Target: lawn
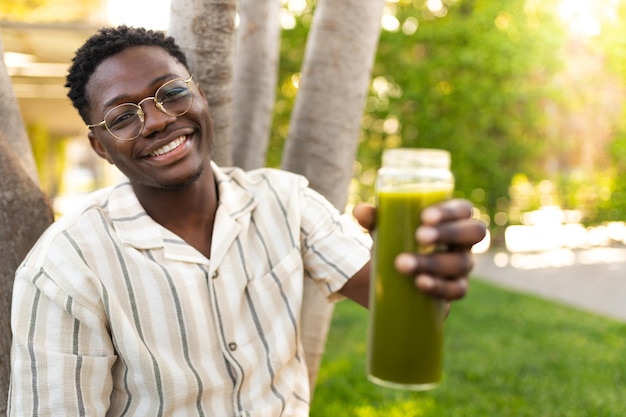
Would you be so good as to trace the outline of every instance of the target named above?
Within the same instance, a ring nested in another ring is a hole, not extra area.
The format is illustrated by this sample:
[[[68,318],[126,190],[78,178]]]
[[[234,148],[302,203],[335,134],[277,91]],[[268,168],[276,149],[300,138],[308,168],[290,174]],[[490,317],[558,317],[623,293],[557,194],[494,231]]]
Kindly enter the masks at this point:
[[[473,279],[470,292],[464,300],[455,303],[446,326],[445,380],[437,389],[427,392],[404,392],[377,387],[366,379],[364,365],[366,351],[367,311],[346,300],[337,305],[311,411],[311,417],[444,417],[626,417],[626,323],[584,312],[530,296],[502,289]]]

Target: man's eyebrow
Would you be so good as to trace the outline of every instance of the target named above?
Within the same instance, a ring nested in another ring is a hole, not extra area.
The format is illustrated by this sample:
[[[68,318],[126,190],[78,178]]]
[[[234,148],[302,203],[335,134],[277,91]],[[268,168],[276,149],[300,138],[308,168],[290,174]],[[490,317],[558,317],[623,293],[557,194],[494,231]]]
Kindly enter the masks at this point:
[[[125,93],[122,93],[112,98],[103,104],[105,109],[116,104],[121,102],[126,103],[132,102],[129,95]],[[150,82],[150,85],[152,85],[163,82],[167,79],[173,77],[179,77],[174,74],[169,73],[157,77]]]

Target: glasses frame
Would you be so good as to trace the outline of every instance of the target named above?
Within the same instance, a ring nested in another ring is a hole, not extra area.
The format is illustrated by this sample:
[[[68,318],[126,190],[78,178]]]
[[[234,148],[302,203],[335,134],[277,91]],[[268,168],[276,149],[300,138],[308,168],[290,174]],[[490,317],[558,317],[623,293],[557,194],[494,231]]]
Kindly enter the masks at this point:
[[[95,124],[89,124],[85,125],[90,129],[97,127],[104,126],[109,133],[118,140],[123,141],[130,141],[140,136],[145,126],[145,113],[141,107],[144,102],[148,100],[153,100],[157,108],[162,112],[170,116],[178,117],[186,114],[193,105],[194,95],[194,91],[190,83],[194,75],[190,75],[187,79],[181,78],[183,77],[173,79],[166,82],[156,90],[154,96],[145,97],[137,103],[124,103],[117,105],[106,112],[102,121]],[[137,114],[142,124],[142,126],[137,135],[130,138],[122,138],[113,133],[109,128],[106,122],[106,119],[109,114],[116,109],[122,106],[126,106],[131,105],[138,108]],[[191,101],[189,107],[184,112],[176,114],[168,113],[165,109],[162,102],[158,101],[156,98],[160,90],[164,87],[176,81],[182,81],[186,83],[189,88],[191,95]]]

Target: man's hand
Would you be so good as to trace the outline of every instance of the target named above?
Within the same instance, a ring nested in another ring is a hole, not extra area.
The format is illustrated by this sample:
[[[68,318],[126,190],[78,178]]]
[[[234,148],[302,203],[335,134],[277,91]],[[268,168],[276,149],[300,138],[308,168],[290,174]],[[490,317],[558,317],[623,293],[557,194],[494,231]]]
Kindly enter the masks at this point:
[[[432,205],[424,209],[421,216],[422,224],[416,231],[416,241],[422,246],[437,246],[437,250],[430,254],[408,253],[400,254],[396,259],[395,264],[398,271],[404,274],[415,277],[416,286],[425,293],[448,300],[456,300],[462,298],[467,292],[469,274],[473,266],[473,259],[470,251],[473,245],[481,241],[486,233],[486,228],[483,222],[472,218],[472,206],[469,201],[457,199],[447,201]],[[371,231],[375,230],[376,218],[376,211],[374,207],[363,204],[356,207],[353,212],[354,216],[362,226]]]

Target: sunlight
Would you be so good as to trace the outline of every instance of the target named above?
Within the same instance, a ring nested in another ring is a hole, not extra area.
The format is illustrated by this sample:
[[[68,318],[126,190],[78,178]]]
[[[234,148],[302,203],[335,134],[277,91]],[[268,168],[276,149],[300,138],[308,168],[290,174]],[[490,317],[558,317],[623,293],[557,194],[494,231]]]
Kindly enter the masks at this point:
[[[289,30],[293,29],[296,27],[297,23],[296,19],[293,13],[285,9],[281,9],[279,16],[280,24],[282,28],[282,29]]]
[[[400,23],[395,14],[395,10],[391,8],[385,7],[383,15],[381,19],[381,25],[383,29],[390,32],[394,32],[400,29]]]
[[[282,3],[287,6],[287,9],[292,12],[299,15],[303,13],[307,9],[307,5],[306,0],[283,0]]]
[[[573,34],[590,37],[600,35],[602,28],[602,21],[612,19],[616,16],[616,11],[618,0],[562,0],[559,6],[559,14]]]
[[[414,17],[410,17],[408,18],[407,18],[402,26],[402,30],[405,35],[410,35],[414,34],[417,30],[419,26],[419,21]]]
[[[442,0],[427,0],[426,2],[426,6],[429,11],[434,15],[437,17],[442,17],[446,15],[447,13],[447,9],[445,5],[443,4]]]
[[[505,230],[505,242],[506,252],[500,252],[495,254],[493,259],[496,266],[503,267],[510,266],[520,269],[529,269],[570,266],[577,264],[594,264],[618,262],[626,262],[626,250],[623,246],[626,242],[626,222],[615,221],[595,226],[586,227],[581,223],[583,214],[575,210],[564,210],[554,206],[545,206],[537,210],[525,213],[522,217],[522,225],[509,225]],[[547,181],[543,186],[548,187]]]

